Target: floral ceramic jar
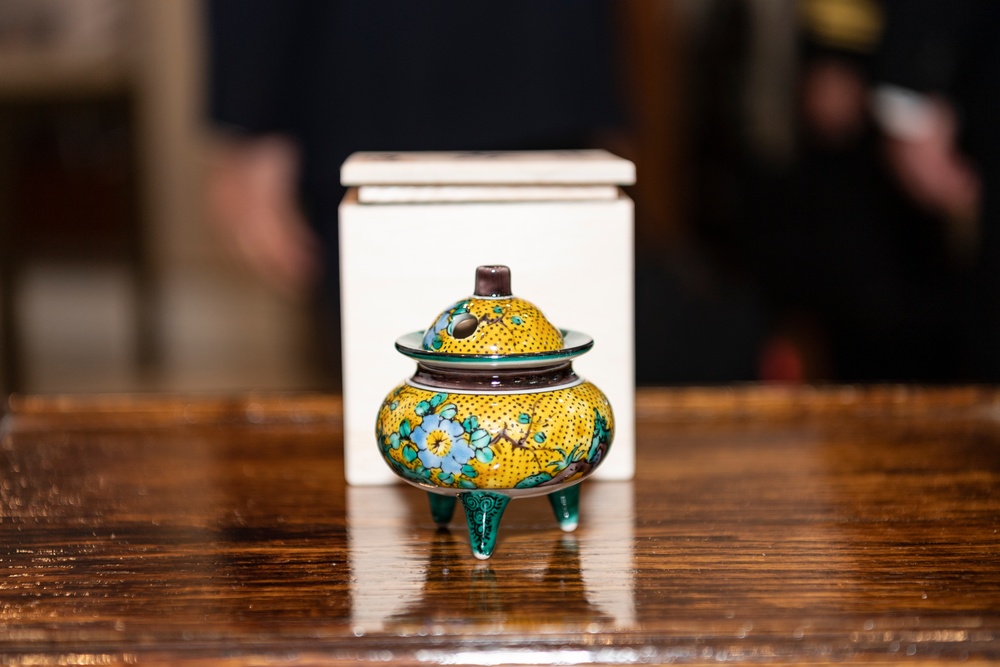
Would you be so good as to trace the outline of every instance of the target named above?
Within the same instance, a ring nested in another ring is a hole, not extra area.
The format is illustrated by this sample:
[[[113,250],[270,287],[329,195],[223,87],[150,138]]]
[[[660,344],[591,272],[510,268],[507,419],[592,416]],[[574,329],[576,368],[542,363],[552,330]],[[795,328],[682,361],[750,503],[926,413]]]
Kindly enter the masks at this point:
[[[390,392],[380,408],[376,429],[378,445],[385,461],[400,478],[429,492],[432,517],[443,526],[451,520],[458,499],[465,509],[474,556],[485,559],[492,555],[502,514],[511,498],[547,495],[563,531],[575,530],[578,518],[579,483],[606,458],[615,431],[611,406],[601,390],[573,373],[572,360],[592,348],[593,339],[581,333],[556,329],[534,305],[511,294],[509,268],[501,266],[478,267],[474,294],[453,304],[439,315],[426,331],[405,335],[396,342],[397,350],[417,361],[417,372]]]

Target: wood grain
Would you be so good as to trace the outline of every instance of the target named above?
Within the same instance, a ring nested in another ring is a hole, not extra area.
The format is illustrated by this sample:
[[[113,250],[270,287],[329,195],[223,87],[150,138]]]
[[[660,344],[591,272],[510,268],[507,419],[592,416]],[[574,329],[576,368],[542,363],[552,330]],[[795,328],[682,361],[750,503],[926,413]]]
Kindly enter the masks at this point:
[[[640,390],[637,400],[640,466],[633,483],[586,482],[579,531],[565,536],[557,528],[544,499],[516,500],[505,517],[496,554],[489,562],[471,558],[463,525],[436,531],[420,491],[402,487],[350,487],[343,485],[340,399],[331,396],[13,398],[0,425],[0,662],[7,664],[335,664],[364,661],[406,664],[826,662],[987,662],[1000,660],[1000,392],[984,388],[926,390],[904,387],[785,390],[748,388]]]

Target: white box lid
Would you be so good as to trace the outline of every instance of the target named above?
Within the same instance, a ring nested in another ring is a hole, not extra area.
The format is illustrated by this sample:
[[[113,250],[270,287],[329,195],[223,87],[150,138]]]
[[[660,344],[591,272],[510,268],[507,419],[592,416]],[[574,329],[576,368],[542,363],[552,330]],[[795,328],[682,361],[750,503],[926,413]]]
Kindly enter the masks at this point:
[[[341,167],[341,183],[346,186],[383,185],[566,185],[597,184],[632,185],[636,180],[634,163],[599,149],[582,150],[532,151],[398,152],[359,152],[350,156]]]

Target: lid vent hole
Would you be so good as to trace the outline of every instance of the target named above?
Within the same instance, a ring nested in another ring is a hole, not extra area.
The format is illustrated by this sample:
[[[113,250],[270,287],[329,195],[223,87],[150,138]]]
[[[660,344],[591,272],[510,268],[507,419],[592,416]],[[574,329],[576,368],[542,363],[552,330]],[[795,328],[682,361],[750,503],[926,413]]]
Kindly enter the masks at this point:
[[[473,335],[477,329],[480,321],[473,315],[468,313],[464,313],[456,316],[449,327],[452,337],[459,340],[465,339]]]

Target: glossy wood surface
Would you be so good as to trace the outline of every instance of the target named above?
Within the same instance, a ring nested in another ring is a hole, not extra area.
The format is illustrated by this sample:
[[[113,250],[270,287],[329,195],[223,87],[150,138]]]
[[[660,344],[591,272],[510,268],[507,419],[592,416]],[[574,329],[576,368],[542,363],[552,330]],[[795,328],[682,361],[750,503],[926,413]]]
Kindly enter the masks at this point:
[[[0,661],[6,664],[328,664],[332,663],[491,664],[794,662],[975,662],[1000,660],[1000,392],[983,389],[920,390],[903,388],[778,390],[753,388],[641,390],[637,397],[639,472],[634,482],[585,482],[579,530],[567,536],[558,530],[544,498],[514,500],[504,518],[496,555],[485,563],[471,558],[463,524],[436,531],[421,492],[407,487],[344,488],[340,401],[326,396],[13,398],[0,432]]]

